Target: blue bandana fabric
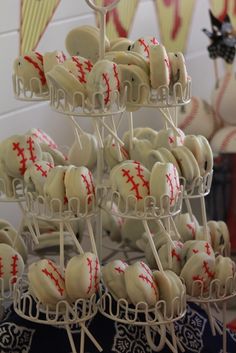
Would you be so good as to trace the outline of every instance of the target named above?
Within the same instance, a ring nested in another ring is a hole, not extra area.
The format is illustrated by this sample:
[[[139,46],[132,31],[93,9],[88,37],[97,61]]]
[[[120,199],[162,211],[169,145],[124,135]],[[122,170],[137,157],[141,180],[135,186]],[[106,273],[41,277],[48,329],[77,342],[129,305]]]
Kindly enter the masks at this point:
[[[70,353],[71,349],[65,328],[33,323],[23,319],[16,314],[12,306],[7,309],[0,325],[0,353],[7,353]],[[112,321],[99,313],[93,319],[85,324],[102,347],[104,353],[153,353],[152,349],[148,345],[145,334],[145,328],[141,326],[128,325],[123,323]],[[208,318],[205,312],[197,304],[189,303],[186,314],[182,319],[175,323],[175,329],[176,335],[185,349],[185,353],[222,353],[222,337],[217,333],[214,337],[211,332]],[[236,353],[236,334],[227,329],[227,353]],[[80,341],[80,329],[79,325],[73,325],[71,329],[76,347],[79,353]],[[85,353],[96,353],[97,351],[92,342],[85,335]],[[153,329],[153,340],[157,345],[159,341],[158,333]],[[161,352],[164,353],[172,353],[166,345]],[[222,327],[221,322],[217,321],[220,327]]]

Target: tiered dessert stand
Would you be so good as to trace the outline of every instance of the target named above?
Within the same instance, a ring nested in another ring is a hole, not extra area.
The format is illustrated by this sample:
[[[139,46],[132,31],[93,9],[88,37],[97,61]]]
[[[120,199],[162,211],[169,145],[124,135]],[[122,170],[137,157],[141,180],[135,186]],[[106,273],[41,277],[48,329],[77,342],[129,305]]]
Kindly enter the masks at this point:
[[[144,86],[139,88],[147,91],[147,97],[145,102],[140,104],[132,100],[132,89],[127,81],[123,93],[115,92],[115,102],[111,107],[107,108],[101,104],[98,108],[95,103],[88,106],[84,97],[78,91],[74,96],[74,102],[77,95],[81,95],[82,105],[78,106],[68,102],[67,93],[63,89],[57,90],[49,80],[49,91],[45,92],[41,89],[37,95],[25,89],[21,79],[14,77],[13,81],[14,91],[17,99],[34,101],[50,99],[51,108],[67,117],[73,124],[75,135],[80,144],[80,135],[84,133],[80,126],[79,119],[91,119],[98,143],[96,178],[96,191],[91,207],[81,208],[78,199],[69,200],[66,211],[59,199],[50,201],[41,196],[36,197],[30,192],[22,193],[15,201],[21,205],[21,201],[26,200],[25,210],[21,207],[28,220],[30,231],[37,242],[40,231],[37,221],[45,220],[59,223],[60,233],[60,266],[63,271],[65,267],[64,250],[64,229],[68,231],[74,241],[77,250],[80,254],[84,252],[71,226],[71,222],[75,220],[84,219],[87,226],[92,251],[99,256],[102,262],[103,231],[102,226],[102,208],[106,208],[106,211],[122,218],[131,218],[142,222],[159,271],[164,271],[154,244],[148,221],[153,221],[163,228],[179,237],[173,218],[181,211],[183,198],[189,211],[192,215],[190,200],[194,198],[199,198],[201,203],[202,219],[206,237],[208,231],[204,198],[209,192],[211,184],[212,173],[193,182],[191,186],[187,185],[184,179],[176,202],[173,207],[168,206],[170,203],[167,195],[163,195],[161,205],[157,208],[155,198],[151,196],[146,197],[144,209],[140,211],[133,200],[131,209],[129,199],[121,206],[121,196],[116,192],[112,191],[108,181],[103,182],[104,172],[104,166],[103,143],[105,132],[109,133],[114,138],[118,151],[124,144],[117,132],[127,106],[132,111],[142,107],[158,109],[164,119],[166,128],[171,127],[178,135],[177,122],[177,107],[188,103],[191,98],[190,90],[191,82],[189,78],[185,89],[177,82],[172,89],[163,86],[156,91]],[[141,302],[135,306],[130,305],[125,299],[115,300],[102,283],[99,298],[95,295],[89,300],[80,299],[72,304],[66,301],[59,302],[54,310],[38,301],[29,291],[27,281],[21,278],[15,286],[14,305],[16,312],[22,317],[33,322],[49,325],[64,325],[66,329],[73,353],[77,353],[71,331],[71,324],[79,324],[81,328],[80,353],[84,353],[84,344],[85,334],[90,338],[98,350],[102,348],[86,327],[86,322],[97,314],[98,309],[106,317],[114,321],[139,326],[144,326],[147,340],[153,351],[160,351],[166,344],[173,353],[183,352],[184,348],[175,335],[174,322],[182,318],[186,311],[186,294],[184,290],[180,297],[174,299],[170,308],[166,307],[166,302],[162,300],[157,302],[154,308],[149,308],[146,303]],[[210,303],[223,302],[223,352],[226,353],[226,332],[225,319],[226,301],[236,294],[235,278],[230,280],[224,294],[217,289],[217,284],[213,281],[207,299],[203,294],[198,297],[189,296],[188,300],[203,304],[209,314],[213,335],[219,328],[215,320],[211,318]],[[118,4],[119,0],[115,0],[111,5],[98,7],[92,0],[86,0],[87,4],[99,14],[100,20],[100,59],[104,59],[105,49],[105,23],[106,13]],[[133,114],[129,111],[129,138],[130,150],[133,145]],[[153,341],[153,332],[159,334],[159,343]],[[96,225],[95,236],[92,224],[92,219],[96,219]],[[94,92],[94,97],[102,94]],[[168,332],[173,342],[166,336]],[[108,201],[111,207],[107,209]],[[118,207],[112,208],[113,203]]]

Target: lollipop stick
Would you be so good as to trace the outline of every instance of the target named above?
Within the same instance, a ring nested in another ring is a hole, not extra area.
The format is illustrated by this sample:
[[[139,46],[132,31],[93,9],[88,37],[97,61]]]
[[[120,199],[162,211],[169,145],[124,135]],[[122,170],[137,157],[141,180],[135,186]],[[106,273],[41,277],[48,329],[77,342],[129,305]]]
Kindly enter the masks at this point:
[[[216,88],[218,87],[219,77],[218,64],[217,59],[214,59],[213,62],[214,72],[215,78],[215,82]]]
[[[83,327],[81,325],[80,338],[80,353],[84,353],[85,341],[85,332]]]
[[[84,323],[80,323],[80,325],[84,332],[89,338],[94,345],[100,353],[101,352],[103,351],[103,349],[91,333],[85,325]]]
[[[72,353],[77,353],[77,352],[74,342],[72,334],[70,328],[68,324],[65,325],[65,326],[68,337],[72,351]]]
[[[84,252],[80,244],[80,243],[77,238],[72,228],[70,223],[69,222],[65,222],[65,225],[71,236],[76,246],[79,253],[81,254],[85,253]]]
[[[128,114],[129,130],[129,149],[132,150],[133,148],[133,141],[134,135],[133,120],[133,116],[132,112],[129,112]]]
[[[60,222],[59,225],[60,242],[60,269],[63,274],[64,271],[65,260],[64,257],[64,226],[63,222]]]
[[[90,219],[86,219],[86,223],[88,228],[88,231],[90,239],[93,252],[96,256],[98,256],[97,251],[96,243],[95,241],[94,234],[92,226],[91,221]]]
[[[162,272],[164,272],[159,256],[156,249],[154,241],[146,220],[144,220],[142,221],[147,235],[148,239],[150,245],[155,259],[159,270]]]

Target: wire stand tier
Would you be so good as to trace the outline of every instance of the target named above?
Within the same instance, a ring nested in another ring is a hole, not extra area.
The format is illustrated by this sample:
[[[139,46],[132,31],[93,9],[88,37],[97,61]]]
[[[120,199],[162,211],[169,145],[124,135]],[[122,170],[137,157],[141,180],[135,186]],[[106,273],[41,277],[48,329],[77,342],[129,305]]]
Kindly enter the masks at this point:
[[[14,95],[17,100],[26,101],[32,101],[30,102],[37,101],[44,101],[49,100],[49,90],[47,85],[46,88],[43,87],[41,82],[39,78],[33,77],[32,77],[28,83],[24,82],[23,78],[19,77],[18,77],[14,74],[12,77]]]
[[[64,269],[64,230],[67,230],[72,238],[79,254],[83,254],[84,251],[72,228],[71,221],[84,219],[86,223],[91,244],[92,250],[97,256],[97,251],[92,224],[91,222],[92,218],[98,214],[97,200],[95,195],[92,194],[87,196],[84,200],[83,205],[80,199],[75,197],[67,199],[66,204],[59,199],[54,198],[50,200],[41,195],[35,196],[30,192],[26,192],[26,210],[32,222],[33,233],[38,237],[40,234],[38,220],[44,220],[53,222],[59,224],[60,242],[60,265],[61,269]]]
[[[99,303],[99,310],[104,316],[114,321],[130,325],[141,326],[145,326],[145,332],[148,344],[149,344],[152,350],[157,352],[163,349],[165,343],[173,353],[178,352],[178,349],[183,350],[182,346],[176,337],[174,329],[174,322],[180,319],[185,315],[186,309],[186,295],[185,290],[181,295],[181,297],[174,298],[169,308],[167,307],[166,302],[162,300],[158,301],[153,308],[148,307],[147,303],[141,302],[134,306],[129,303],[126,299],[115,299],[109,292],[105,291],[101,296]],[[151,330],[154,330],[159,336],[159,341],[158,345],[152,340]],[[167,332],[171,334],[172,342],[165,336]]]
[[[27,320],[37,323],[56,326],[65,326],[71,347],[73,353],[77,352],[71,330],[70,326],[78,323],[81,329],[80,346],[80,353],[84,353],[85,335],[91,340],[97,349],[101,352],[102,348],[86,326],[86,322],[91,319],[96,315],[98,308],[96,295],[93,295],[89,300],[79,299],[72,304],[65,300],[59,301],[53,309],[47,305],[45,305],[32,296],[32,295],[28,289],[28,284],[26,280],[19,279],[16,284],[14,295],[14,309],[18,315]]]

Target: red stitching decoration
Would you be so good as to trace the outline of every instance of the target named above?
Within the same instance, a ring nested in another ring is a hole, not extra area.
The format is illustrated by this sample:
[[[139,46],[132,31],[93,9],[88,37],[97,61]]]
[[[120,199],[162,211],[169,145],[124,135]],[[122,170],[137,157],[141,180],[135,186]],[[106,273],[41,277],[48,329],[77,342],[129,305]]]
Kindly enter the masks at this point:
[[[152,273],[145,263],[141,261],[140,264],[142,268],[143,266],[143,268],[146,272],[152,279],[154,282],[154,278],[152,274]]]
[[[79,61],[79,59],[78,58],[73,56],[72,59],[73,62],[75,63],[79,73],[80,74],[76,77],[79,79],[80,83],[87,83],[86,76],[86,72],[85,74],[83,63]]]
[[[46,261],[48,262],[49,266],[51,266],[54,271],[56,272],[60,279],[64,282],[65,281],[64,278],[59,271],[50,260]]]
[[[206,252],[208,255],[211,255],[211,250],[210,245],[207,241],[205,244]]]
[[[173,144],[174,142],[174,136],[169,136],[168,139],[170,144]]]
[[[31,57],[27,56],[24,56],[24,59],[33,65],[38,72],[40,80],[43,86],[44,85],[46,84],[46,78],[44,72],[40,67],[38,63],[34,61]]]
[[[3,269],[4,265],[3,267],[3,261],[2,263],[3,260],[1,256],[0,259],[0,278],[2,278],[4,274]]]
[[[38,128],[36,133],[35,131],[32,135],[38,138],[41,142],[45,143],[50,147],[53,149],[57,149],[58,147],[57,145],[50,137],[43,133],[43,131]]]
[[[154,284],[155,282],[155,280],[151,272],[148,267],[147,267],[145,263],[141,262],[140,263],[141,266],[147,274],[149,276],[146,276],[142,274],[138,276],[139,278],[143,279],[146,283],[150,284],[151,288],[154,290],[156,298],[158,294],[157,291],[157,289]],[[151,276],[151,280],[150,278]]]
[[[192,249],[192,252],[195,254],[199,253],[199,250],[197,249]]]
[[[40,165],[36,163],[35,164],[36,168],[37,169],[35,170],[40,172],[42,177],[47,177],[47,170],[43,170],[43,167]]]
[[[20,143],[18,142],[14,142],[12,143],[13,149],[13,151],[17,151],[17,156],[21,158],[19,162],[19,163],[21,166],[19,169],[21,175],[25,175],[24,174],[26,170],[26,166],[27,158],[25,158],[24,149],[25,148],[20,148]]]
[[[170,62],[168,58],[165,58],[164,61],[168,69],[169,75],[169,80],[171,80],[171,67]]]
[[[99,283],[99,279],[98,275],[99,265],[98,258],[96,258],[95,263],[95,267],[94,282],[95,282],[94,285],[95,291],[98,291]]]
[[[18,267],[17,269],[18,261],[18,256],[17,254],[13,256],[12,257],[12,261],[10,265],[12,270],[11,270],[10,274],[11,272],[12,276],[16,276],[18,272]],[[11,283],[13,284],[16,283],[16,278],[13,278]]]
[[[110,86],[109,77],[107,73],[103,73],[102,76],[104,83],[105,81],[106,90],[105,92],[106,96],[104,98],[104,102],[106,106],[110,100],[111,87]]]
[[[223,140],[221,145],[220,148],[221,152],[222,150],[223,152],[229,143],[231,138],[235,136],[236,134],[236,129],[234,129],[229,133],[227,134]]]
[[[145,43],[144,39],[140,39],[137,41],[141,44],[140,45],[144,47],[144,51],[146,54],[146,56],[149,60],[149,54],[150,56],[149,50],[149,46]]]
[[[35,56],[36,54],[37,58],[41,63],[43,66],[43,55],[38,52],[35,51]]]
[[[58,279],[55,278],[52,273],[47,270],[48,269],[43,269],[42,272],[43,273],[53,281],[57,289],[61,296],[63,295],[64,290],[65,289],[61,287],[59,283]]]
[[[87,66],[85,66],[85,70],[87,70],[89,72],[92,70],[93,66],[92,62],[90,60],[86,60],[85,62],[84,60],[84,64]]]
[[[60,52],[57,56],[56,54],[56,58],[58,59],[58,63],[64,63],[64,62],[66,59],[66,54],[65,56],[64,52]]]
[[[186,227],[191,231],[193,239],[195,239],[196,233],[195,225],[190,224],[186,224]]]
[[[176,249],[172,249],[171,256],[172,254],[172,258],[176,257],[177,261],[180,262],[181,261],[181,257],[180,256],[176,251]]]
[[[180,185],[179,178],[176,167],[175,166],[173,167],[174,177],[175,181],[177,190],[180,191]]]
[[[94,192],[94,186],[92,183],[91,185],[89,181],[86,176],[87,175],[81,174],[83,181],[85,185],[87,191],[87,195],[91,195],[88,198],[88,203],[89,205],[92,201],[92,197],[91,196]],[[90,182],[91,181],[91,177],[90,176],[88,172],[88,174],[90,178]],[[91,189],[92,186],[92,191]]]
[[[120,92],[120,82],[119,75],[117,70],[117,66],[114,62],[113,67],[114,76],[116,81],[116,87],[118,92]]]
[[[124,270],[119,266],[114,268],[120,275],[120,273],[124,273]]]
[[[187,128],[193,120],[199,108],[199,104],[196,98],[192,97],[192,108],[189,114],[185,119],[180,125],[179,128],[183,130]]]
[[[203,261],[203,268],[205,272],[205,274],[209,277],[207,278],[213,279],[215,274],[215,273],[210,271],[209,264],[208,265],[207,261]]]
[[[92,188],[92,192],[95,196],[95,188],[93,180],[93,177],[91,171],[89,171],[89,177]]]
[[[134,191],[135,192],[135,196],[137,200],[141,200],[144,198],[140,195],[139,190],[139,183],[135,183],[134,178],[131,174],[130,176],[130,170],[122,168],[123,175],[121,176],[126,177],[127,177],[127,179],[126,184],[131,183],[132,187],[130,190],[130,191]]]
[[[28,150],[30,154],[30,156],[29,161],[30,159],[33,163],[37,160],[37,156],[35,155],[34,154],[35,149],[34,146],[35,142],[34,141],[30,136],[26,142],[28,145]]]
[[[91,292],[92,286],[92,260],[93,259],[87,258],[87,265],[89,269],[89,284],[86,294],[89,294],[90,290]]]
[[[167,174],[166,173],[167,183],[168,185],[169,183],[170,191],[170,205],[172,205],[175,199],[174,196],[174,187],[172,182],[171,173]]]
[[[144,175],[141,173],[145,171],[144,170],[141,166],[140,163],[136,163],[137,167],[135,167],[135,169],[137,172],[137,176],[141,179],[143,183],[142,186],[147,188],[148,195],[150,193],[149,182],[149,181],[144,179]]]

